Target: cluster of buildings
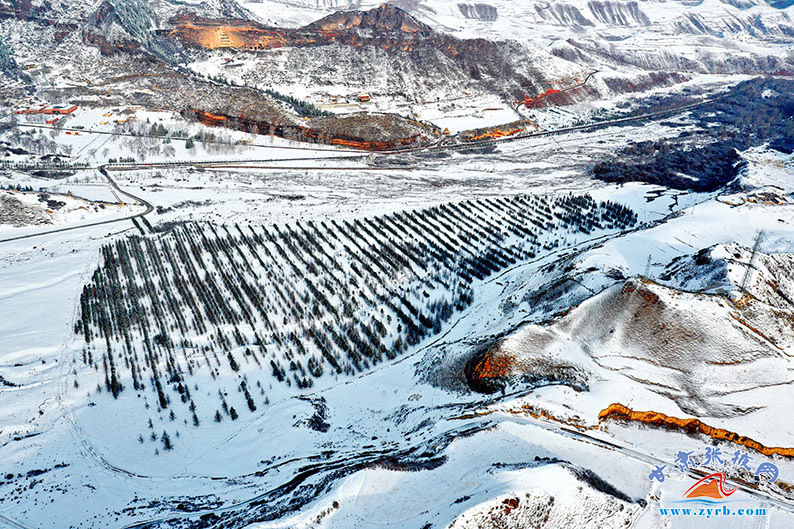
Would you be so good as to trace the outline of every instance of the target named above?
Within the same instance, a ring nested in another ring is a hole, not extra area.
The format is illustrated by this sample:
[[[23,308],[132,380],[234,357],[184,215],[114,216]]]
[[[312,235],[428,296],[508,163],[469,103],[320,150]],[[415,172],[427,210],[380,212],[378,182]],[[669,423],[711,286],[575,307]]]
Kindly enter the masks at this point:
[[[66,104],[64,105],[56,105],[50,106],[44,105],[34,108],[21,108],[14,111],[15,114],[32,115],[36,114],[59,115],[67,115],[77,110],[78,106]]]

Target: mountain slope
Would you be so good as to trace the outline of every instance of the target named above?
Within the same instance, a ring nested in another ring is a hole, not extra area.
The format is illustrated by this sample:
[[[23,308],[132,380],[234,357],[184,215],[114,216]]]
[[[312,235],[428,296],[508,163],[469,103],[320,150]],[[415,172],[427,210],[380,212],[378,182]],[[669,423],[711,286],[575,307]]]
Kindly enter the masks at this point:
[[[571,311],[569,315],[548,327],[533,325],[527,327],[486,353],[471,368],[470,377],[476,381],[499,379],[512,376],[543,378],[575,386],[600,377],[603,370],[615,372],[675,402],[682,411],[695,416],[727,417],[748,412],[742,394],[760,388],[794,382],[794,371],[786,353],[794,344],[794,322],[791,309],[759,310],[751,305],[734,304],[723,297],[684,292],[642,280],[631,280],[610,288]],[[570,372],[578,374],[572,380]]]
[[[586,49],[598,50],[608,64],[628,64],[645,69],[685,70],[703,72],[761,73],[784,69],[791,72],[791,54],[778,46],[794,36],[794,20],[790,2],[715,0],[696,2],[681,0],[672,2],[617,0],[570,0],[552,3],[535,1],[517,3],[504,0],[492,0],[487,3],[463,3],[444,0],[422,0],[407,2],[393,2],[438,31],[465,38],[479,37],[494,40],[514,39],[524,42],[533,42],[543,47],[572,40]],[[264,0],[260,2],[242,4],[271,25],[294,25],[298,19],[304,23],[332,9],[359,9],[377,4],[348,1],[318,2],[311,0],[290,1],[291,10],[280,10],[281,0]]]
[[[417,98],[423,97],[429,87],[447,85],[451,88],[508,93],[510,97],[521,97],[527,92],[542,91],[544,86],[560,77],[583,75],[581,68],[538,48],[513,42],[494,42],[482,39],[460,39],[437,31],[395,6],[383,5],[369,11],[340,11],[297,29],[267,27],[244,20],[198,19],[185,14],[171,21],[176,26],[170,35],[196,48],[217,49],[271,50],[271,53],[255,53],[244,58],[241,79],[258,85],[283,84],[290,80],[310,85],[333,83],[343,79],[346,83],[373,91],[395,92],[404,91]],[[323,55],[316,55],[316,47],[323,47]]]

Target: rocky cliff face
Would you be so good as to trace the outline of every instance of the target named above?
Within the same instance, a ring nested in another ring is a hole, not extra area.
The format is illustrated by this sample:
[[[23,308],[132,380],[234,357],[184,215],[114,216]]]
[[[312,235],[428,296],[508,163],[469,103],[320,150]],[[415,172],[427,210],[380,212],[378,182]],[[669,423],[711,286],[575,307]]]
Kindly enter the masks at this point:
[[[407,92],[413,97],[422,97],[423,89],[444,88],[504,93],[508,98],[521,98],[528,92],[542,91],[558,75],[580,74],[579,68],[544,51],[509,41],[497,42],[484,39],[460,39],[435,30],[396,6],[383,5],[370,11],[340,11],[297,29],[271,28],[246,20],[201,18],[185,14],[170,20],[175,29],[169,32],[169,36],[193,49],[243,49],[248,51],[279,50],[277,54],[265,53],[252,58],[261,66],[251,72],[246,81],[256,84],[268,84],[300,75],[306,84],[326,84],[342,80],[354,86],[360,83],[362,89]],[[318,55],[314,49],[323,46],[323,53]]]
[[[458,8],[466,19],[474,19],[491,22],[498,20],[498,8],[490,4],[480,3],[476,3],[472,4],[468,3],[459,3]]]
[[[133,52],[141,46],[150,43],[152,29],[157,26],[157,18],[153,11],[144,3],[133,0],[103,0],[96,10],[89,18],[83,30],[84,41],[99,48],[103,55],[109,55],[119,51]]]
[[[622,2],[591,0],[587,5],[590,15],[598,22],[605,24],[619,26],[630,26],[634,25],[649,26],[651,22],[647,15],[641,10],[637,2]]]
[[[58,21],[57,13],[48,0],[34,2],[33,0],[0,0],[0,20],[9,20],[32,21],[47,25],[55,25]]]
[[[57,42],[62,42],[72,33],[80,35],[84,43],[99,48],[103,55],[110,55],[119,52],[134,52],[144,48],[156,55],[164,56],[156,31],[165,20],[176,15],[186,5],[178,0],[100,0],[52,2],[48,0],[0,0],[0,21],[6,20],[27,23],[39,28],[56,27],[58,32]],[[196,16],[248,16],[247,12],[238,6],[234,0],[211,0],[190,6]]]
[[[368,11],[339,11],[298,29],[267,27],[250,20],[236,19],[214,19],[198,17],[190,13],[184,13],[170,20],[175,29],[169,34],[186,44],[207,49],[232,48],[255,50],[289,47],[323,46],[337,43],[357,48],[376,47],[388,52],[404,52],[425,51],[430,49],[439,50],[449,57],[465,56],[477,53],[487,55],[500,48],[499,44],[483,39],[459,39],[437,31],[413,17],[402,9],[392,5],[385,4]]]

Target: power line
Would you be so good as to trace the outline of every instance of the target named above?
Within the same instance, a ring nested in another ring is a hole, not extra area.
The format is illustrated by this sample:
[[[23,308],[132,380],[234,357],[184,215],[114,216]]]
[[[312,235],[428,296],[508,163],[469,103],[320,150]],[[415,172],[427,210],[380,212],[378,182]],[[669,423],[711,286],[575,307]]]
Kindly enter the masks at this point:
[[[742,291],[746,292],[746,287],[751,275],[754,268],[754,262],[756,258],[759,248],[763,241],[765,234],[763,230],[759,230],[756,237],[752,250],[750,258],[746,265],[746,269],[740,288]]]

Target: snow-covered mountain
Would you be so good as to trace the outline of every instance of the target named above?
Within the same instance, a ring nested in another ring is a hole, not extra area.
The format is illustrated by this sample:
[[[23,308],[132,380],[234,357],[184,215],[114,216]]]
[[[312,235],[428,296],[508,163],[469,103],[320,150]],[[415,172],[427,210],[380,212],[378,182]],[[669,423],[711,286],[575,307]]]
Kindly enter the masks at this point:
[[[472,3],[441,0],[391,1],[439,30],[459,36],[530,41],[543,47],[552,45],[559,55],[574,59],[576,54],[566,53],[566,45],[588,54],[593,65],[603,60],[650,69],[753,73],[792,69],[791,47],[787,45],[794,34],[794,11],[790,3],[753,0],[745,2],[710,0],[700,2],[684,1],[659,2],[655,1],[575,0],[564,2],[529,1],[521,2],[494,0]],[[295,25],[306,23],[328,10],[374,8],[376,2],[296,0],[282,3],[276,0],[242,4],[261,19],[276,25]],[[279,9],[279,5],[288,5],[290,10]]]
[[[746,395],[765,387],[787,383],[791,378],[790,362],[779,352],[792,349],[791,307],[787,306],[790,284],[781,285],[779,290],[769,289],[760,273],[752,293],[757,303],[733,304],[723,295],[684,292],[641,280],[631,280],[608,289],[580,306],[551,326],[531,325],[512,336],[473,367],[471,376],[476,379],[526,374],[580,387],[602,376],[602,370],[614,371],[674,401],[681,410],[696,416],[725,417],[741,416],[748,412]],[[764,256],[763,260],[790,269],[792,255],[788,254],[780,257]],[[738,364],[743,365],[741,377],[734,370],[714,368]],[[739,249],[734,249],[733,253],[743,257]],[[631,351],[629,357],[618,351]],[[769,277],[778,277],[777,273],[767,273]]]
[[[94,2],[19,2],[0,9],[0,30],[5,55],[18,63],[35,64],[58,72],[50,82],[62,82],[65,74],[92,82],[124,76],[148,63],[150,68],[186,70],[226,82],[284,93],[322,105],[355,100],[363,92],[372,100],[366,108],[352,105],[353,110],[392,112],[426,120],[457,106],[496,110],[503,124],[524,117],[513,110],[518,101],[561,89],[556,104],[590,100],[678,83],[697,73],[767,74],[794,72],[792,8],[763,3],[725,3],[715,0],[669,3],[580,0],[564,3],[520,3],[502,1],[461,3],[438,0],[390,2],[386,4],[265,0],[253,4],[224,0],[201,2],[105,0]],[[340,107],[333,112],[350,112]]]

